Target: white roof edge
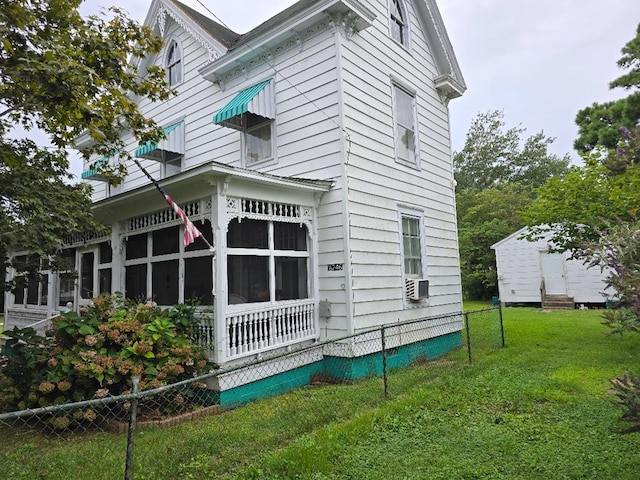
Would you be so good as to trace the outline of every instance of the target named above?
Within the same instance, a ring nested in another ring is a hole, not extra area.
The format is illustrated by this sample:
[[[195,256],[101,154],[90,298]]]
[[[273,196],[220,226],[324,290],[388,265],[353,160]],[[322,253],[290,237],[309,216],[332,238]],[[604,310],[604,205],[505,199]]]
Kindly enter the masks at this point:
[[[493,244],[490,248],[494,250],[499,246],[503,244],[517,236],[519,236],[529,230],[529,226],[524,226],[526,227],[523,227],[517,231],[511,234],[499,241]]]
[[[439,75],[450,75],[460,86],[463,93],[467,88],[462,72],[457,59],[436,0],[423,0],[422,2],[418,2],[418,6],[423,5],[427,10],[428,18],[425,19],[430,21],[437,38],[433,38],[433,48],[438,48],[439,55],[435,55],[436,64],[440,69]]]
[[[371,24],[375,18],[375,13],[357,0],[319,0],[306,8],[285,19],[280,23],[274,25],[250,40],[251,46],[247,45],[242,41],[228,53],[200,68],[199,72],[206,80],[215,81],[215,74],[237,64],[241,60],[248,55],[255,55],[263,46],[291,35],[296,31],[296,27],[315,17],[320,18],[325,11],[340,5],[354,12],[367,26]],[[252,32],[248,31],[246,36]]]

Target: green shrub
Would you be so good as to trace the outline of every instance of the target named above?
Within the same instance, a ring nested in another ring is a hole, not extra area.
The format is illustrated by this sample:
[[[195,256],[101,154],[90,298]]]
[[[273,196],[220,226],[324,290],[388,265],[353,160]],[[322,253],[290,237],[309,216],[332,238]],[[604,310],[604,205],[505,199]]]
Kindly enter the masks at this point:
[[[31,329],[17,329],[4,333],[10,337],[6,345],[13,351],[12,356],[3,358],[0,374],[0,408],[5,411],[47,406],[130,393],[134,376],[140,377],[139,390],[156,388],[200,375],[210,369],[204,350],[193,342],[196,306],[179,305],[163,310],[153,303],[141,304],[128,301],[121,296],[104,295],[94,299],[92,305],[83,309],[80,314],[73,312],[64,313],[53,319],[51,329],[43,338]],[[95,412],[84,411],[78,420],[91,420],[95,418]]]

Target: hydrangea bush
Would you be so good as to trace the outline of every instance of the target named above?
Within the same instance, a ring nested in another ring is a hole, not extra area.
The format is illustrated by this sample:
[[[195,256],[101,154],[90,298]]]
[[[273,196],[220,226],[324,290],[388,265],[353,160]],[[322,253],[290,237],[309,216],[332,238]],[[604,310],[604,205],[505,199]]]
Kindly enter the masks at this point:
[[[74,312],[64,313],[53,319],[51,328],[43,338],[30,328],[5,332],[10,338],[6,345],[13,350],[12,356],[4,357],[0,366],[0,410],[8,411],[47,406],[131,393],[132,377],[140,377],[139,390],[156,388],[207,373],[210,368],[204,350],[194,342],[194,332],[196,307],[191,305],[178,305],[164,310],[151,302],[144,304],[131,302],[120,296],[105,295],[94,299],[91,306],[86,307],[78,314]],[[98,414],[90,409],[75,414],[78,420],[93,421]],[[65,428],[72,419],[58,417],[51,421],[65,423],[54,428]]]

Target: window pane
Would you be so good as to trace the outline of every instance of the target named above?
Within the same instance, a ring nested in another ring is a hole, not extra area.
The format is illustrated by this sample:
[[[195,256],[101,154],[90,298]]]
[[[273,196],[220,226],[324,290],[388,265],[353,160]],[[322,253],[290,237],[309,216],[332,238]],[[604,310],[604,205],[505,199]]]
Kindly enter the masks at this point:
[[[397,21],[397,19],[392,19],[391,26],[391,37],[398,42],[404,45],[404,27],[401,22]]]
[[[403,242],[403,252],[405,271],[405,275],[416,276],[421,276],[422,272],[422,252],[421,245],[420,222],[419,218],[404,216],[402,218]]]
[[[147,265],[145,264],[139,265],[127,266],[125,276],[125,298],[140,301],[145,301],[147,297],[146,288]]]
[[[111,268],[108,268],[99,270],[99,293],[112,293],[111,290],[112,272]]]
[[[193,222],[196,227],[203,235],[210,244],[213,245],[213,235],[212,226],[211,222],[207,221],[206,222],[198,220]],[[201,237],[197,237],[193,243],[186,247],[185,246],[185,251],[189,252],[192,251],[204,250],[209,248],[205,241]]]
[[[213,305],[213,299],[212,292],[213,286],[212,263],[212,257],[196,258],[185,259],[185,268],[184,295],[185,301],[192,300],[198,300],[201,305]]]
[[[182,73],[181,62],[179,61],[169,67],[169,83],[171,87],[180,83],[182,78]]]
[[[112,250],[111,245],[107,242],[102,242],[99,246],[99,264],[111,263],[112,259]]]
[[[308,298],[308,287],[307,258],[280,257],[276,257],[275,262],[276,300],[280,300],[301,299]]]
[[[241,222],[236,219],[232,219],[229,225],[227,239],[227,244],[229,248],[249,248],[264,249],[268,248],[268,222],[259,220],[243,219]]]
[[[94,253],[92,252],[81,254],[80,277],[80,295],[82,299],[90,299],[94,297]]]
[[[398,149],[398,157],[404,160],[415,162],[415,141],[413,132],[399,125],[397,127]]]
[[[292,223],[274,222],[274,249],[279,250],[307,251],[307,236],[306,227],[297,223]]]
[[[60,286],[59,301],[58,305],[62,307],[66,307],[69,302],[73,303],[74,299],[74,280],[69,274],[65,274],[60,276]]]
[[[38,278],[34,277],[29,277],[27,283],[27,299],[26,303],[30,305],[37,305],[39,297],[38,296],[38,291],[39,283]]]
[[[228,303],[232,304],[262,302],[269,301],[269,285],[268,264],[269,258],[260,256],[244,256],[228,255]]]
[[[259,125],[248,129],[245,131],[245,153],[246,163],[249,164],[268,159],[272,157],[271,126],[271,119]]]
[[[402,18],[401,11],[398,4],[398,0],[393,0],[391,6],[391,14],[392,18]]]
[[[128,237],[126,244],[126,260],[132,259],[147,257],[147,234],[140,234]]]
[[[152,250],[154,256],[159,255],[171,254],[179,252],[180,232],[180,226],[176,226],[155,231],[152,234],[152,241],[153,245]]]
[[[179,260],[170,260],[172,261],[157,262],[152,264],[152,298],[160,305],[173,305],[178,303],[178,286],[179,282],[178,273]]]
[[[49,276],[50,275],[46,274],[45,275],[44,274],[40,283],[40,292],[39,305],[44,306],[46,306],[48,301],[48,286]]]
[[[396,88],[396,113],[397,117],[396,121],[401,125],[413,130],[414,130],[414,116],[413,97],[400,88]]]
[[[23,278],[19,278],[15,280],[14,297],[14,304],[18,306],[24,305],[26,280]]]

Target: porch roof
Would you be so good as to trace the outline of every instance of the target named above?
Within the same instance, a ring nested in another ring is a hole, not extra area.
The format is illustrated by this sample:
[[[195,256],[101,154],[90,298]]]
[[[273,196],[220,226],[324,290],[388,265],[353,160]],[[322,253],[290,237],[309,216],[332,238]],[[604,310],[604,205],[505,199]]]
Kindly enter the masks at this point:
[[[306,192],[310,194],[319,194],[329,191],[333,185],[333,181],[328,180],[306,179],[280,176],[228,165],[212,161],[159,181],[160,185],[167,191],[178,204],[193,200],[201,195],[202,191],[214,191],[217,182],[221,182],[226,187],[234,183],[239,183],[265,187],[292,192]],[[98,220],[107,221],[117,221],[128,218],[141,212],[156,209],[161,200],[155,186],[151,183],[93,203],[94,214]]]

